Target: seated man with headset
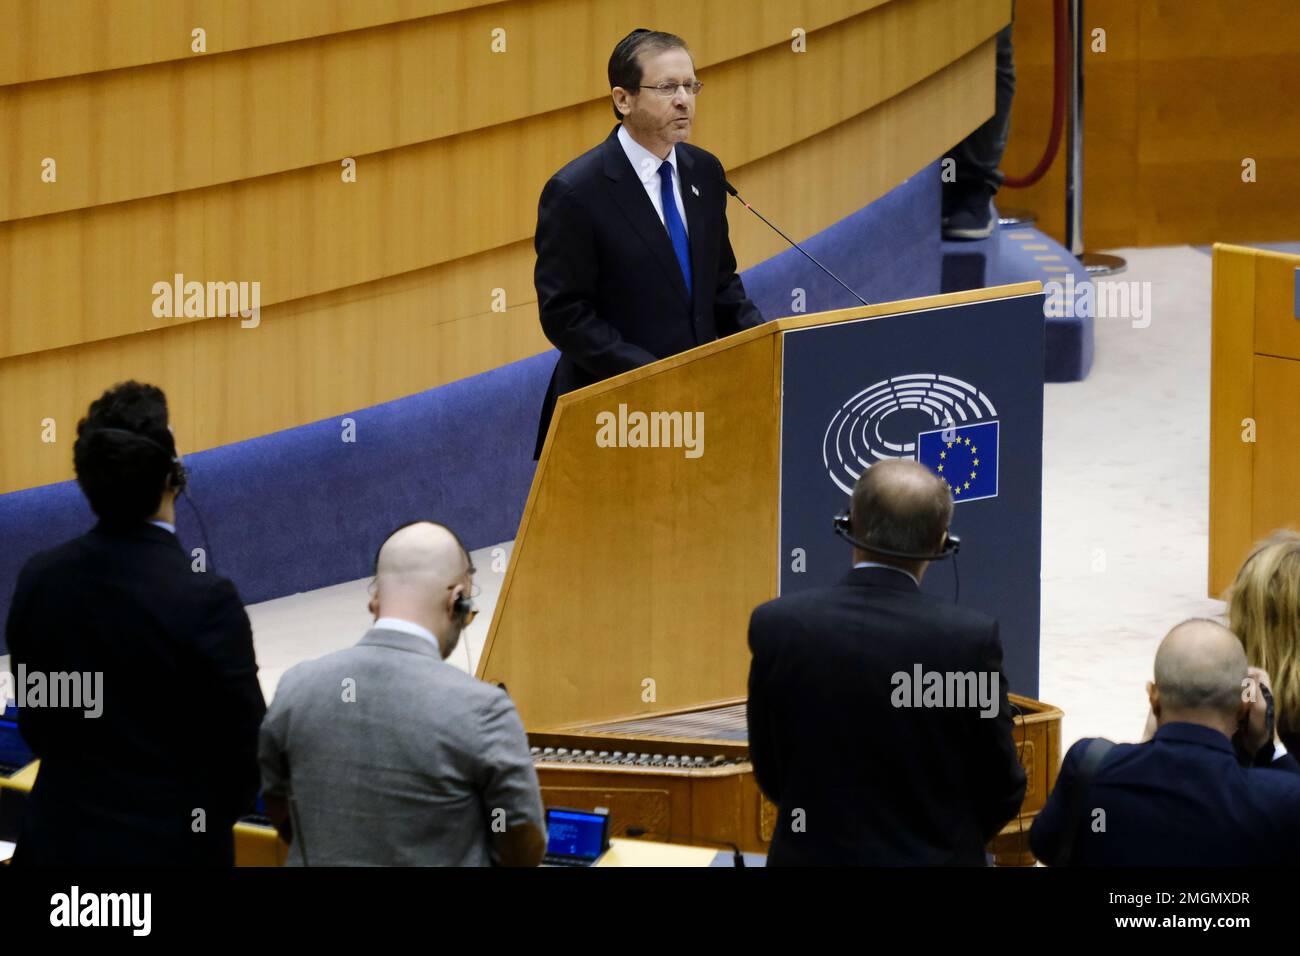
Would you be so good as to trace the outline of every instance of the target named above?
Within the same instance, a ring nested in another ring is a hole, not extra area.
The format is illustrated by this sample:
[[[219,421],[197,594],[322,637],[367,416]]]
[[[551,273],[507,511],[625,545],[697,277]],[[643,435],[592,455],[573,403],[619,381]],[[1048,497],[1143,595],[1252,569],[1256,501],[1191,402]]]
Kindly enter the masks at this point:
[[[850,515],[836,519],[836,530],[853,545],[853,568],[834,586],[792,593],[759,606],[751,615],[748,714],[750,752],[758,784],[780,810],[767,865],[986,865],[985,846],[1019,810],[1027,780],[1016,756],[997,621],[919,590],[929,562],[955,554],[959,541],[947,533],[954,505],[946,486],[919,462],[888,459],[865,470],[854,487]],[[911,684],[924,674],[925,692]]]

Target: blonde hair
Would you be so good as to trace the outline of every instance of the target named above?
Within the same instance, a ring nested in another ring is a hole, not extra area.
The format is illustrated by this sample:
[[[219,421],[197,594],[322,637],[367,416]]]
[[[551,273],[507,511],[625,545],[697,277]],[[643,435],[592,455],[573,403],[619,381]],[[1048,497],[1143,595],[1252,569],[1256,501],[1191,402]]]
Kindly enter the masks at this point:
[[[1223,597],[1227,603],[1228,626],[1243,644],[1248,661],[1269,673],[1276,702],[1278,730],[1284,735],[1300,733],[1300,532],[1282,529],[1257,543]]]

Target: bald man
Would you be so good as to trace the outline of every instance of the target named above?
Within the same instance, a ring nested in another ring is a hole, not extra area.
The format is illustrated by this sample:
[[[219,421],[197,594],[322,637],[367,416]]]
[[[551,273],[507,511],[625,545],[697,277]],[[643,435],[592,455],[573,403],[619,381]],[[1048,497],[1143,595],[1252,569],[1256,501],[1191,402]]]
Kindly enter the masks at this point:
[[[1178,624],[1160,643],[1147,693],[1158,726],[1151,741],[1094,749],[1095,770],[1082,770],[1092,740],[1080,740],[1067,752],[1055,788],[1031,829],[1030,844],[1037,859],[1055,865],[1166,866],[1295,866],[1300,863],[1300,768],[1292,755],[1282,754],[1269,769],[1241,767],[1230,739],[1240,731],[1251,754],[1261,749],[1270,739],[1263,716],[1266,706],[1258,684],[1268,685],[1268,674],[1249,668],[1240,643],[1233,633],[1213,620],[1195,619]]]
[[[468,554],[452,531],[432,522],[418,522],[396,529],[379,549],[370,603],[374,624],[356,646],[292,667],[282,678],[262,727],[259,752],[268,814],[290,845],[288,865],[537,865],[545,853],[545,825],[539,789],[522,723],[505,692],[445,663],[475,613],[471,599],[473,568]]]
[[[986,865],[986,845],[1019,810],[1027,780],[1016,756],[997,621],[919,590],[930,560],[945,544],[954,502],[942,481],[915,460],[880,462],[865,471],[854,486],[851,507],[852,569],[834,586],[788,594],[758,607],[751,616],[748,718],[750,752],[758,784],[780,810],[767,865]],[[944,693],[927,692],[937,679]]]

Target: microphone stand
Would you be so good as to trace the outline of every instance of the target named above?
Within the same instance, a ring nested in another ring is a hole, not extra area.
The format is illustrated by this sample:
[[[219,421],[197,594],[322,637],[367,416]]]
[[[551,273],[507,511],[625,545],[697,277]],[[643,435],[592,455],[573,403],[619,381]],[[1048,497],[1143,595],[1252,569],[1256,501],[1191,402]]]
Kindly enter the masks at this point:
[[[824,265],[810,254],[743,199],[733,185],[724,179],[724,186],[727,192],[736,199],[747,209],[755,215],[797,250],[847,291],[864,306],[871,305],[867,301]]]

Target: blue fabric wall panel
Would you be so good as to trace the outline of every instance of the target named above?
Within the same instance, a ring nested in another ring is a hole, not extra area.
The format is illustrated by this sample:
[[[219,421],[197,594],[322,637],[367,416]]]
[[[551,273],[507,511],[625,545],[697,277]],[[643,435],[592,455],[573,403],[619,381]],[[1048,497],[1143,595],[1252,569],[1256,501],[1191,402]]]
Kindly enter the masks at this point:
[[[456,529],[470,549],[514,538],[534,469],[531,455],[538,413],[556,354],[549,352],[442,387],[345,415],[185,456],[191,474],[190,491],[177,506],[178,533],[185,548],[206,547],[211,568],[233,580],[245,602],[252,603],[369,575],[376,549],[393,526],[420,518],[439,520]],[[95,521],[74,481],[0,495],[0,613],[7,616],[17,572],[31,554],[83,533]],[[342,441],[344,418],[354,419],[356,442]],[[187,496],[195,501],[209,537],[206,541]]]
[[[870,303],[882,302],[940,293],[942,260],[939,229],[941,192],[939,168],[936,162],[874,202],[800,244]],[[806,314],[856,306],[858,301],[795,249],[790,248],[746,271],[743,276],[748,294],[768,320],[792,315],[792,290],[797,287],[806,290]],[[729,216],[752,215],[738,204],[734,204]]]

